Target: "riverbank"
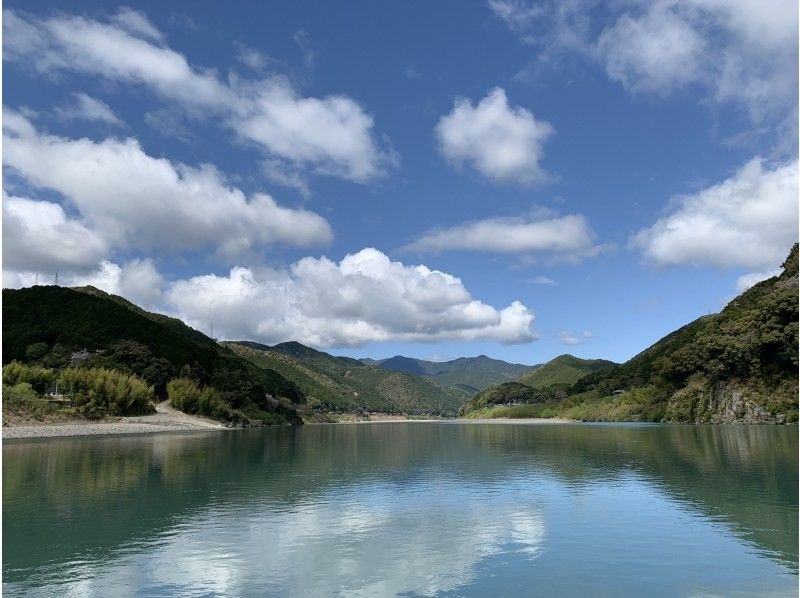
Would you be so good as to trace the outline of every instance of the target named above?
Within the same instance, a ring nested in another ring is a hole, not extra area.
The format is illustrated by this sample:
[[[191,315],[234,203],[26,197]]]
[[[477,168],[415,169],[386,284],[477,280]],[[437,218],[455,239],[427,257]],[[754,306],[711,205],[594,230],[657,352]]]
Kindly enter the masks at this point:
[[[163,432],[218,431],[231,429],[221,423],[204,417],[186,414],[176,410],[166,401],[156,405],[156,413],[151,415],[119,418],[115,420],[96,421],[88,420],[74,420],[63,422],[29,424],[25,422],[2,426],[2,439],[27,438],[46,438],[103,435],[134,434],[143,434]]]
[[[190,415],[175,410],[165,402],[157,405],[157,413],[145,416],[120,418],[112,421],[73,420],[68,422],[3,425],[2,432],[2,439],[74,437],[83,436],[157,433],[162,432],[219,431],[232,429],[219,422],[198,416]],[[354,416],[333,422],[309,422],[309,425],[403,423],[495,424],[537,425],[578,423],[576,420],[557,418],[478,419],[414,418],[403,416],[389,416],[382,414],[372,414],[361,419]]]

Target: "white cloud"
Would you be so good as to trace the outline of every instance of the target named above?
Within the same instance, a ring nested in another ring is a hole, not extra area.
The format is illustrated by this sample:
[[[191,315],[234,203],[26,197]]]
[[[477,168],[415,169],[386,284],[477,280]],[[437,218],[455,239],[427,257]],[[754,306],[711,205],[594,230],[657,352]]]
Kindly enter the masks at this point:
[[[240,62],[246,66],[257,72],[261,72],[269,65],[277,62],[269,56],[258,50],[241,43],[237,43],[237,57]]]
[[[440,119],[435,129],[440,149],[447,160],[458,167],[466,164],[474,168],[484,176],[497,182],[511,182],[525,184],[540,182],[547,179],[548,175],[540,166],[544,142],[553,134],[554,129],[549,123],[535,119],[532,113],[526,108],[509,106],[505,92],[502,88],[495,88],[476,105],[464,98],[457,99],[451,112]]]
[[[139,13],[125,12],[123,28],[118,18],[109,24],[81,17],[55,16],[45,19],[20,15],[10,10],[4,10],[4,59],[27,62],[40,72],[76,71],[127,84],[146,86],[164,98],[178,103],[193,117],[209,116],[219,119],[239,136],[262,150],[269,158],[286,162],[294,169],[364,182],[380,176],[395,163],[391,152],[384,151],[373,137],[373,120],[355,100],[343,95],[332,95],[322,98],[300,97],[285,78],[278,76],[252,82],[232,76],[225,82],[213,71],[192,66],[183,55],[153,40],[152,35],[144,35],[142,22],[136,29],[132,24]]]
[[[552,61],[555,53],[564,49],[569,49],[581,52],[587,52],[590,46],[588,39],[592,30],[591,15],[599,0],[563,0],[553,1],[539,0],[535,2],[523,0],[488,0],[490,10],[513,31],[518,34],[524,43],[537,47],[537,60],[544,62]]]
[[[540,4],[530,4],[522,0],[488,0],[488,4],[493,13],[501,19],[511,28],[516,31],[523,31],[532,26],[545,15],[545,7]]]
[[[73,270],[86,272],[96,267],[108,251],[108,246],[104,239],[77,220],[68,217],[63,208],[58,204],[7,195],[3,192],[3,267],[10,270],[39,272],[48,276],[53,275],[57,269],[64,271]]]
[[[622,83],[625,87],[634,91],[668,93],[685,85],[699,81],[705,76],[706,65],[702,63],[710,58],[703,36],[678,13],[678,7],[663,3],[654,3],[645,14],[637,18],[624,13],[613,26],[603,31],[597,43],[597,50],[606,67],[609,77]]]
[[[580,345],[583,341],[573,333],[568,331],[559,331],[559,337],[562,343],[569,346],[573,346]]]
[[[58,272],[58,285],[68,287],[85,286],[90,285],[112,294],[120,295],[138,305],[150,309],[157,309],[162,300],[164,280],[151,260],[134,259],[121,265],[104,259],[97,264],[94,270],[81,272],[61,266]],[[9,269],[4,257],[3,288],[14,288],[27,287],[37,284],[53,284],[55,280],[55,269],[47,272]]]
[[[112,16],[111,21],[116,25],[134,35],[157,42],[162,42],[164,37],[162,33],[152,24],[143,12],[131,9],[127,7],[121,7],[116,14]]]
[[[722,267],[737,266],[756,269],[772,269],[779,265],[798,236],[798,168],[797,161],[769,168],[756,157],[725,181],[693,194],[672,199],[670,212],[651,226],[640,231],[631,238],[631,246],[640,249],[645,259],[658,265],[690,264]]]
[[[315,53],[311,47],[310,37],[306,31],[301,29],[295,32],[293,38],[295,42],[302,52],[304,64],[308,69],[313,69],[315,61]]]
[[[273,243],[305,246],[329,242],[332,236],[330,226],[322,217],[309,211],[279,206],[270,196],[259,192],[247,197],[240,189],[228,185],[220,173],[210,164],[193,167],[148,156],[135,139],[94,141],[87,139],[67,139],[38,132],[30,122],[17,113],[6,109],[4,117],[3,161],[33,185],[58,191],[79,211],[85,224],[114,247],[134,247],[138,249],[161,247],[183,250],[200,249],[211,246],[224,256],[239,255]]]
[[[459,278],[423,266],[411,266],[392,261],[380,251],[369,248],[346,256],[338,264],[326,258],[304,258],[292,265],[289,271],[257,270],[241,267],[232,268],[228,276],[208,275],[173,282],[166,299],[187,322],[203,328],[213,321],[220,334],[226,338],[256,339],[269,343],[294,340],[320,347],[361,345],[373,341],[422,341],[490,339],[506,343],[527,342],[536,339],[531,329],[535,317],[525,306],[516,301],[500,310],[472,298]]]
[[[124,126],[123,122],[113,111],[107,104],[86,94],[80,93],[76,93],[72,104],[56,108],[56,114],[62,118],[69,120],[83,120],[103,123],[114,126]]]
[[[447,229],[429,232],[423,235],[408,245],[404,249],[412,251],[434,252],[457,250],[508,253],[546,254],[553,257],[573,260],[596,255],[605,248],[594,244],[595,235],[582,215],[567,215],[539,219],[517,218],[495,218],[463,223]]]
[[[780,268],[768,271],[748,273],[737,278],[736,287],[737,293],[743,292],[761,281],[780,275],[782,271]]]
[[[585,342],[593,338],[594,336],[591,330],[585,330],[579,334],[566,330],[559,331],[559,339],[564,345],[571,346],[576,346],[581,345]]]
[[[270,181],[282,186],[294,189],[302,196],[306,198],[310,198],[311,192],[307,182],[301,170],[292,168],[292,167],[278,160],[271,160],[267,159],[262,163],[263,173]]]
[[[538,46],[537,55],[551,61],[553,52],[566,50],[575,51],[601,64],[611,79],[618,81],[633,92],[666,95],[689,86],[700,90],[710,100],[742,106],[756,123],[767,118],[784,119],[787,112],[796,113],[798,57],[798,4],[787,0],[656,0],[649,2],[623,0],[609,5],[592,0],[564,0],[532,3],[521,0],[488,0],[489,8],[526,42]],[[795,120],[791,135],[797,134]]]
[[[529,279],[530,283],[543,286],[558,286],[557,282],[551,278],[543,275],[539,275]]]
[[[315,172],[361,182],[373,179],[381,174],[393,161],[392,157],[378,148],[372,138],[373,119],[356,102],[345,96],[337,95],[321,98],[300,98],[285,79],[274,78],[262,82],[242,85],[241,91],[248,101],[238,103],[232,123],[236,131],[245,139],[256,143],[270,155],[287,162],[292,166],[311,166]]]
[[[406,79],[413,80],[417,80],[422,79],[422,74],[415,66],[411,65],[412,66],[407,66],[404,70],[404,75]]]

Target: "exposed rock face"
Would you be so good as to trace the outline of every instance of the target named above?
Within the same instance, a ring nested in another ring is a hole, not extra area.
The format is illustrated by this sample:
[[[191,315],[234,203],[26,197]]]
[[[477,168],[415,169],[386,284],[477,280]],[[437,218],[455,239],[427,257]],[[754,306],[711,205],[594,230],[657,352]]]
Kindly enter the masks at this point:
[[[709,408],[711,423],[782,423],[785,418],[783,414],[771,414],[758,404],[749,398],[745,391],[733,384],[719,383],[714,390]]]

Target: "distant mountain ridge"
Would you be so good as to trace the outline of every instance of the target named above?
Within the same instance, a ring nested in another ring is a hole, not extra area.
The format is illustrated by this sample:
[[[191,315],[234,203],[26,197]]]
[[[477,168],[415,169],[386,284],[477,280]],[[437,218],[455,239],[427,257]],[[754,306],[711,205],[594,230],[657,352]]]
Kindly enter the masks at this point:
[[[297,342],[286,342],[272,346],[249,341],[223,343],[235,352],[258,366],[273,370],[294,381],[306,394],[310,407],[318,412],[359,413],[377,412],[394,414],[455,416],[468,397],[468,393],[439,385],[427,378],[410,373],[389,370],[351,358],[336,356],[308,347]]]
[[[511,363],[481,355],[476,357],[463,357],[448,361],[436,362],[407,357],[398,355],[390,358],[380,360],[362,359],[362,362],[378,366],[386,370],[411,374],[424,377],[440,385],[473,394],[488,387],[501,383],[515,380],[539,367]]]

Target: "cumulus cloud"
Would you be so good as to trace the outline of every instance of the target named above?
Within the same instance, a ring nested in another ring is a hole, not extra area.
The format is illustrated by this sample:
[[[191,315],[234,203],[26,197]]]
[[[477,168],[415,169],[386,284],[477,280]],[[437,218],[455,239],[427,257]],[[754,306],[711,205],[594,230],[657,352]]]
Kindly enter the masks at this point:
[[[74,94],[74,101],[70,104],[56,108],[56,114],[63,119],[70,120],[81,120],[99,122],[114,126],[124,126],[123,122],[113,111],[107,104],[86,94],[80,93]]]
[[[546,180],[548,175],[540,165],[545,141],[554,133],[554,128],[548,123],[537,119],[526,108],[509,106],[505,91],[496,87],[476,105],[464,98],[457,99],[451,112],[440,119],[436,127],[436,134],[441,152],[449,162],[459,167],[467,164],[486,177],[500,183],[512,183],[529,184]]]
[[[683,88],[697,87],[712,101],[739,105],[749,112],[754,122],[769,117],[785,118],[786,111],[796,112],[798,41],[798,3],[781,0],[742,0],[734,2],[723,0],[659,0],[643,3],[636,0],[624,0],[609,6],[593,0],[571,0],[532,3],[521,0],[488,0],[489,8],[526,42],[541,46],[540,54],[547,56],[558,49],[576,51],[601,65],[611,78],[633,92],[666,95]]]
[[[424,252],[453,251],[478,251],[500,253],[512,253],[543,254],[552,257],[573,260],[597,255],[605,248],[594,243],[595,236],[583,215],[565,215],[537,219],[525,218],[494,218],[463,223],[450,228],[426,233],[405,247],[404,250]]]
[[[779,265],[798,236],[798,166],[796,162],[769,167],[758,157],[746,164],[727,180],[691,195],[674,198],[668,213],[653,225],[638,232],[631,238],[630,245],[640,250],[646,260],[658,265],[690,264],[723,267],[737,266],[761,270],[774,268]]]
[[[58,285],[70,287],[90,285],[110,293],[122,296],[139,305],[149,309],[158,309],[162,301],[164,279],[150,259],[135,259],[121,264],[105,260],[100,261],[93,270],[80,272],[65,266],[64,262],[58,265]],[[4,257],[3,288],[16,288],[27,287],[37,284],[55,284],[55,269],[47,272],[18,270],[10,269]]]
[[[750,288],[761,281],[780,275],[782,271],[780,268],[768,271],[748,273],[737,278],[736,287],[737,292],[740,293]]]
[[[371,341],[422,341],[491,339],[506,343],[527,342],[536,339],[532,329],[534,314],[517,300],[501,310],[474,299],[458,278],[422,265],[412,266],[391,260],[377,249],[368,248],[344,257],[338,264],[326,258],[303,258],[284,271],[234,267],[226,277],[212,274],[177,281],[171,284],[166,299],[183,319],[203,329],[211,321],[224,338],[248,338],[270,343],[293,340],[320,347],[343,346],[358,346]]]
[[[603,31],[597,43],[597,50],[606,67],[609,77],[620,82],[627,88],[635,91],[667,93],[688,84],[698,82],[704,75],[706,68],[704,61],[709,58],[704,37],[677,13],[677,7],[662,3],[655,3],[647,13],[637,18],[624,13],[614,26]]]
[[[209,164],[194,167],[147,155],[135,139],[94,141],[87,139],[68,139],[41,133],[22,115],[6,109],[3,136],[3,162],[34,186],[58,191],[77,209],[86,225],[114,247],[134,247],[138,249],[160,247],[187,250],[215,247],[220,255],[235,256],[275,243],[304,246],[328,242],[332,236],[330,226],[321,216],[305,210],[280,207],[268,194],[256,193],[249,197],[239,189],[228,185],[221,174]]]
[[[45,201],[37,201],[22,197],[8,196],[3,192],[3,267],[15,271],[31,271],[51,275],[58,269],[85,272],[96,268],[108,251],[108,245],[104,239],[77,220],[70,218],[60,205]]]
[[[4,10],[4,59],[30,64],[38,72],[46,74],[62,71],[79,72],[127,84],[144,86],[166,99],[178,103],[193,117],[211,116],[223,122],[241,138],[257,147],[270,159],[283,161],[296,169],[363,182],[371,180],[383,174],[394,162],[394,156],[380,147],[373,134],[373,120],[355,100],[343,95],[332,95],[321,98],[301,97],[287,79],[278,76],[252,81],[233,77],[223,81],[214,70],[196,68],[181,54],[163,44],[158,30],[139,12],[124,10],[108,23],[77,16],[59,15],[43,19]]]

